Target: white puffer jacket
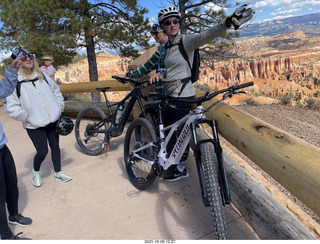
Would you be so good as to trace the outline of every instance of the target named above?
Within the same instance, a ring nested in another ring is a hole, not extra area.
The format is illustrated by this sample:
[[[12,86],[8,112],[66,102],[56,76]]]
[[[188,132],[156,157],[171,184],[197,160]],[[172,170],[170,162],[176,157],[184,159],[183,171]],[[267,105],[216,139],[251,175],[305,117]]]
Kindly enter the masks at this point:
[[[22,82],[20,89],[20,98],[18,98],[16,88],[10,96],[6,98],[6,106],[5,106],[7,114],[12,118],[21,122],[22,120],[23,128],[28,129],[34,129],[46,126],[50,123],[57,121],[61,115],[62,111],[64,107],[64,100],[60,90],[57,84],[47,75],[43,73],[46,77],[48,83],[44,80],[37,80],[33,82]],[[25,77],[19,74],[18,77],[18,83],[26,79]],[[38,77],[34,71],[33,77]],[[28,121],[25,120],[29,117]]]

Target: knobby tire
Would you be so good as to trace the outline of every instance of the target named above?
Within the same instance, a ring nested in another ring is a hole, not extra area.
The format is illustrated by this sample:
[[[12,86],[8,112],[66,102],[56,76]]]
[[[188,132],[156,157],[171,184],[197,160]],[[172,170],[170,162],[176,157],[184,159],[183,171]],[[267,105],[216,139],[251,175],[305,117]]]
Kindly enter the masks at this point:
[[[154,182],[156,175],[153,166],[144,160],[133,156],[133,150],[134,150],[151,142],[156,142],[156,135],[152,125],[147,119],[143,118],[137,118],[129,124],[125,137],[124,146],[124,157],[126,170],[130,181],[133,186],[139,190],[143,190],[150,186]],[[139,155],[146,159],[150,160],[154,160],[157,156],[157,149],[154,147],[149,147],[139,152]]]
[[[227,230],[225,208],[223,202],[219,184],[217,167],[218,165],[216,156],[213,145],[210,143],[204,143],[200,145],[201,160],[203,167],[206,188],[209,205],[211,209],[211,213],[213,224],[214,230],[216,235],[216,239],[227,239]]]

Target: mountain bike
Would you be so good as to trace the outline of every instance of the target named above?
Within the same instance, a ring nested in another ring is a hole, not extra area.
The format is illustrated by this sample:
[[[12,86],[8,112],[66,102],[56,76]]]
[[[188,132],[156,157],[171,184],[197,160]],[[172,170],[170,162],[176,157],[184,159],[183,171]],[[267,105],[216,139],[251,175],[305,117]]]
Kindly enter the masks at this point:
[[[137,101],[142,112],[139,116],[149,118],[154,124],[156,120],[152,114],[146,114],[143,103],[148,100],[146,96],[142,95],[139,85],[149,82],[147,81],[143,81],[141,82],[126,78],[116,76],[112,76],[112,78],[116,79],[123,84],[130,82],[134,85],[134,89],[123,99],[119,102],[111,104],[107,97],[106,93],[111,87],[96,88],[96,90],[103,93],[105,98],[108,113],[109,113],[108,117],[99,107],[88,107],[82,110],[77,116],[75,124],[75,136],[78,144],[85,154],[92,155],[100,154],[104,150],[109,150],[110,140],[113,137],[117,137],[121,135],[128,120],[130,114],[136,102]],[[111,111],[113,106],[117,106],[115,112]]]
[[[157,137],[155,130],[149,121],[144,118],[138,118],[131,122],[126,132],[124,144],[124,157],[126,170],[130,181],[133,186],[140,190],[144,190],[152,184],[157,177],[162,178],[167,176],[169,171],[176,167],[180,160],[189,142],[193,145],[193,149],[196,163],[203,201],[204,205],[210,207],[216,239],[227,239],[227,230],[225,216],[225,205],[230,203],[231,199],[222,152],[218,136],[216,121],[206,119],[205,114],[218,103],[238,93],[246,93],[238,90],[253,85],[253,81],[217,91],[210,94],[208,92],[202,97],[190,99],[179,99],[179,101],[198,105],[197,107],[177,122],[165,127],[162,122],[161,115],[161,110],[175,107],[170,102],[175,101],[175,98],[163,98],[159,100],[146,102],[145,108],[157,106],[160,114],[159,119],[159,136]],[[223,97],[211,105],[205,110],[201,103],[209,100],[223,92]],[[169,152],[167,147],[170,140],[175,135],[177,139],[171,152]],[[209,127],[212,132],[212,137],[206,134],[203,138],[205,124]]]

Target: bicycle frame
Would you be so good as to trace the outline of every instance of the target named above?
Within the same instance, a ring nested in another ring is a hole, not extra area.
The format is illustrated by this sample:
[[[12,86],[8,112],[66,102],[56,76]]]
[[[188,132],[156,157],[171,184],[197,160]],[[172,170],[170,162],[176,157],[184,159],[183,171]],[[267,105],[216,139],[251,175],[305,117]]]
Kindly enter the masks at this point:
[[[143,158],[139,155],[139,152],[149,147],[159,147],[152,142],[151,142],[137,149],[133,150],[133,156],[137,158],[143,159],[151,165],[153,165],[158,161],[158,163],[165,171],[172,165],[178,164],[182,156],[184,151],[189,143],[192,135],[190,128],[192,123],[205,116],[204,114],[204,110],[202,106],[198,106],[197,108],[173,124],[164,128],[162,120],[159,125],[160,141],[160,148],[158,156],[158,160],[150,160]],[[168,144],[176,129],[184,123],[185,124],[175,145],[168,158],[166,149]],[[165,132],[170,130],[167,136],[165,138]],[[161,119],[161,113],[160,115],[160,121]]]
[[[208,203],[203,171],[201,161],[198,156],[199,154],[201,144],[209,142],[213,144],[217,156],[218,164],[218,170],[221,181],[220,183],[222,190],[222,196],[225,204],[229,204],[231,201],[227,178],[222,155],[222,149],[220,145],[214,120],[206,120],[203,105],[198,106],[188,114],[175,123],[164,128],[162,120],[159,125],[160,139],[160,146],[158,156],[156,160],[150,160],[143,158],[139,155],[139,152],[148,148],[157,146],[152,142],[137,149],[133,150],[133,156],[142,159],[153,166],[157,163],[165,171],[172,165],[177,165],[182,157],[184,152],[190,141],[192,139],[195,146],[194,153],[196,157],[196,161],[203,201],[204,205],[208,207]],[[196,126],[205,123],[209,124],[212,129],[213,138],[198,141],[196,135]],[[169,156],[166,149],[171,138],[180,125],[184,125],[174,146]],[[169,131],[168,135],[165,137],[165,131]]]
[[[127,121],[136,101],[138,101],[138,103],[140,107],[142,112],[145,113],[142,102],[141,97],[145,100],[147,100],[148,99],[144,96],[143,96],[138,86],[136,85],[134,89],[123,99],[121,101],[111,105],[111,104],[107,98],[107,95],[104,93],[105,98],[108,110],[110,117],[107,118],[111,125],[109,129],[110,132],[112,137],[116,137],[122,134],[123,131]],[[117,110],[118,110],[120,106],[124,106],[125,104],[126,103],[125,109],[122,117],[119,124],[117,126],[115,123],[115,113],[113,113],[111,107],[117,105]],[[128,102],[126,101],[129,100]]]

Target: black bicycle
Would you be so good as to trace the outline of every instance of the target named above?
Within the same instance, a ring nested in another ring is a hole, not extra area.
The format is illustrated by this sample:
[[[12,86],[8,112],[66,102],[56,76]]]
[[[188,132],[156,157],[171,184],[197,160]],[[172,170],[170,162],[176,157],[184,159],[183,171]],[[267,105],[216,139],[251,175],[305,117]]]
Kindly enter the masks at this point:
[[[155,115],[145,112],[143,104],[148,100],[147,97],[142,94],[139,86],[149,81],[136,81],[128,78],[124,78],[116,76],[112,76],[112,78],[117,79],[120,83],[124,84],[129,82],[134,84],[134,88],[124,99],[119,102],[111,104],[107,97],[106,93],[111,87],[96,88],[98,92],[103,92],[105,99],[109,115],[107,116],[99,107],[88,107],[82,110],[77,116],[75,124],[75,134],[76,140],[79,146],[83,151],[85,153],[89,155],[99,155],[103,150],[108,151],[111,137],[119,137],[122,133],[134,106],[137,101],[141,110],[140,116],[149,119],[154,125],[156,121]],[[117,106],[114,113],[112,109],[113,106]]]

